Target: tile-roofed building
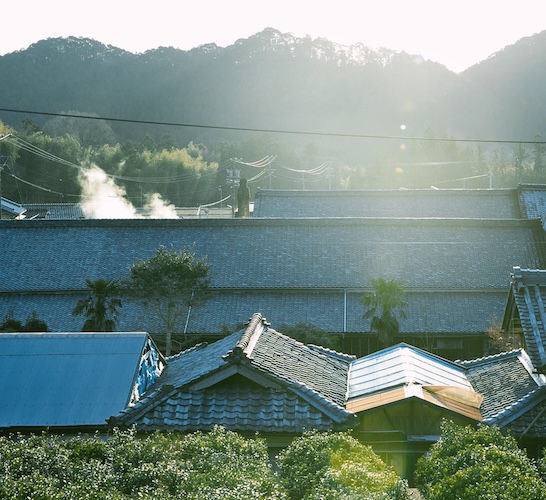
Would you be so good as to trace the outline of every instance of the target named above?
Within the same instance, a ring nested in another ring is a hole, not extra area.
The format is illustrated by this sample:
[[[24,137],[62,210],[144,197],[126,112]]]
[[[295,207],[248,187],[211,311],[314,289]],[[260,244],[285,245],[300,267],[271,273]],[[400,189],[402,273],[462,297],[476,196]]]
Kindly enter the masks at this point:
[[[85,216],[80,205],[76,203],[50,203],[48,204],[25,204],[26,211],[25,216],[26,219],[45,220],[73,220],[84,219]]]
[[[375,350],[374,335],[367,335],[370,323],[362,319],[364,308],[360,301],[362,293],[369,290],[370,278],[401,279],[405,284],[408,318],[400,321],[402,340],[455,357],[481,356],[483,334],[503,313],[513,263],[535,268],[544,266],[542,227],[539,220],[447,219],[332,218],[328,219],[158,220],[2,221],[0,229],[3,251],[0,255],[0,319],[13,310],[15,317],[26,318],[33,310],[55,331],[80,330],[79,318],[70,316],[74,305],[85,293],[85,279],[124,279],[134,261],[151,257],[161,244],[176,249],[193,245],[197,256],[207,256],[211,269],[213,296],[203,307],[194,309],[184,321],[185,333],[192,335],[218,335],[226,326],[231,328],[255,309],[267,316],[275,315],[280,324],[307,322],[367,345],[365,353]],[[151,317],[135,304],[124,301],[118,329],[158,331]],[[350,351],[360,353],[358,346]]]
[[[483,397],[471,385],[464,367],[407,344],[398,344],[353,361],[349,370],[346,409],[358,415],[359,423],[357,434],[360,440],[369,445],[404,477],[411,478],[417,458],[428,450],[431,443],[436,441],[440,434],[440,423],[444,417],[463,425],[476,424],[483,419],[479,409]]]
[[[260,313],[255,313],[244,329],[211,344],[200,344],[167,359],[167,368],[138,403],[112,417],[110,425],[123,427],[135,425],[139,431],[173,430],[182,431],[207,430],[218,424],[234,431],[254,433],[259,432],[270,441],[271,447],[286,444],[287,437],[300,434],[307,429],[327,430],[349,428],[356,423],[355,416],[344,408],[348,367],[354,357],[317,347],[304,345],[272,329]]]
[[[546,296],[546,271],[541,269],[525,269],[518,266],[514,266],[509,294],[502,326],[505,333],[514,336],[520,336],[535,368],[543,372],[546,368],[546,310],[545,306]]]
[[[539,219],[543,220],[546,216],[546,185],[532,184],[520,184],[517,190],[519,203],[523,218],[532,219]]]
[[[359,217],[420,218],[424,217],[490,219],[517,219],[522,218],[518,200],[518,192],[513,189],[418,189],[408,190],[379,189],[373,190],[315,191],[283,190],[261,190],[256,193],[253,217],[283,217],[287,218],[308,217]]]
[[[537,373],[531,359],[523,349],[519,349],[490,356],[458,363],[466,369],[468,378],[475,390],[483,396],[483,401],[480,407],[484,424],[498,426],[508,431],[533,455],[539,457],[542,448],[546,443],[546,379],[544,375]]]
[[[0,408],[0,432],[25,432],[47,429],[59,431],[107,430],[107,418],[136,402],[162,371],[164,364],[162,356],[146,333],[2,333],[0,337],[0,384],[2,388],[2,404]]]

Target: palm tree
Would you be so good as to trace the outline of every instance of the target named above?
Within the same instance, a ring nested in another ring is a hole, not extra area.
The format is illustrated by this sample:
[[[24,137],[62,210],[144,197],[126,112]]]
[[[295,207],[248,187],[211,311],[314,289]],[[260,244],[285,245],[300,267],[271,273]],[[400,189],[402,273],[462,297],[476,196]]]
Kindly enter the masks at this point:
[[[380,344],[384,347],[392,345],[394,339],[399,332],[399,323],[396,315],[406,319],[403,284],[400,280],[385,280],[381,278],[371,279],[372,292],[365,293],[362,298],[362,303],[367,309],[364,315],[365,319],[371,319],[370,330],[377,332]]]
[[[118,297],[120,293],[120,287],[117,280],[107,280],[103,279],[91,280],[86,279],[85,281],[89,291],[89,296],[78,301],[72,313],[75,316],[83,315],[87,318],[83,326],[82,331],[110,332],[115,330],[116,324],[118,317],[118,309],[122,307],[121,301]]]

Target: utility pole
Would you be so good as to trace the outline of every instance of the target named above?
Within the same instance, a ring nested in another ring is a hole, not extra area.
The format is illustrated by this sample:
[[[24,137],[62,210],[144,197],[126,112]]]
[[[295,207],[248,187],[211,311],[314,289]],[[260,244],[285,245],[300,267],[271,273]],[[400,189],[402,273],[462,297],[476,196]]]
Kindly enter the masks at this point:
[[[237,200],[235,196],[235,187],[238,187],[240,183],[240,170],[235,168],[227,169],[227,176],[226,180],[227,184],[231,187],[231,195],[232,213],[232,217],[235,217],[235,204]]]
[[[2,218],[2,201],[1,203],[2,197],[2,176],[3,166],[7,166],[7,162],[9,158],[9,156],[3,156],[5,157],[0,156],[0,221]],[[12,135],[10,134],[6,134],[8,135],[4,135],[0,136],[0,142],[10,137]]]

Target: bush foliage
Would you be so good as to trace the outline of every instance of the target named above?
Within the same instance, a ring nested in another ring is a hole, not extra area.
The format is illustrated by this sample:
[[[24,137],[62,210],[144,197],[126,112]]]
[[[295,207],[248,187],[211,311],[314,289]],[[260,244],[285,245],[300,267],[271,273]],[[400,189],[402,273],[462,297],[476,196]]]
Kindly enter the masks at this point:
[[[197,432],[189,435],[154,434],[144,438],[136,438],[134,431],[115,431],[111,439],[102,440],[97,436],[89,438],[78,437],[66,438],[44,434],[27,438],[22,436],[0,437],[0,499],[84,499],[91,500],[139,498],[144,499],[171,498],[200,499],[279,499],[284,497],[270,466],[265,440],[259,439],[246,439],[218,427],[208,433]]]
[[[443,421],[442,426],[441,440],[432,446],[430,454],[419,459],[415,473],[415,481],[421,492],[427,500],[465,500],[469,499],[496,500],[510,500],[522,498],[529,500],[546,499],[546,485],[541,479],[536,466],[518,446],[514,438],[503,435],[497,427],[482,426],[476,431],[471,426],[461,427],[449,421]]]
[[[291,499],[320,500],[345,498],[356,499],[406,499],[406,483],[374,453],[371,447],[362,444],[346,433],[328,433],[310,432],[294,440],[292,444],[278,455],[281,474],[281,481]]]

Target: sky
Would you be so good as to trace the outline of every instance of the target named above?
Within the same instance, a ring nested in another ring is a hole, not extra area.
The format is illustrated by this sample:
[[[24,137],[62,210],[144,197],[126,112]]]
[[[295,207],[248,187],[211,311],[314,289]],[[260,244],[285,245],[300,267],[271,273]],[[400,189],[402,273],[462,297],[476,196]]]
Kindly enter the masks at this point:
[[[443,64],[452,71],[460,72],[521,39],[546,30],[546,2],[539,0],[364,0],[357,1],[283,0],[266,1],[254,0],[187,0],[183,1],[163,0],[98,0],[82,3],[71,0],[28,0],[23,2],[5,2],[1,9],[3,22],[0,31],[0,55],[23,49],[43,39],[72,36],[90,38],[131,52],[138,53],[164,46],[187,50],[210,42],[225,47],[242,38],[247,38],[269,27],[300,37],[324,38],[347,46],[360,42],[372,47],[383,47],[416,55]]]

